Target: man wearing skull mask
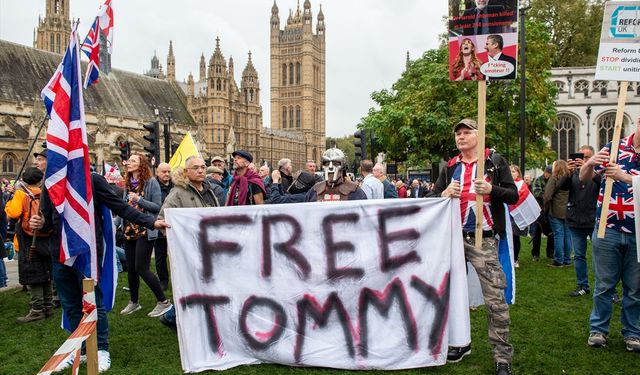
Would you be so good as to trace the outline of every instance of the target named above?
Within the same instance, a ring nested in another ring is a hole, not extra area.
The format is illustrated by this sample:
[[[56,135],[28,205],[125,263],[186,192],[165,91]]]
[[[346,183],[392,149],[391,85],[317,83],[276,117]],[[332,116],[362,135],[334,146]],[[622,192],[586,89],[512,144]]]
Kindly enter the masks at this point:
[[[312,189],[308,191],[305,200],[308,202],[340,201],[349,200],[358,200],[367,199],[366,195],[363,190],[359,188],[357,184],[353,182],[345,180],[345,154],[339,149],[334,147],[325,151],[321,160],[325,179],[315,185]]]

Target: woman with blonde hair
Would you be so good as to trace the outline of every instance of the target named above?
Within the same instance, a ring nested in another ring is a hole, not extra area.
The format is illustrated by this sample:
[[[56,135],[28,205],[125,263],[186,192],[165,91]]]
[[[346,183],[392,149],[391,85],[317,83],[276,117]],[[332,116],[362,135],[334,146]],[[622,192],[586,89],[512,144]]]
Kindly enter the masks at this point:
[[[571,175],[567,162],[563,160],[558,160],[553,163],[552,174],[545,188],[544,197],[544,208],[548,213],[549,219],[554,236],[554,242],[555,248],[554,261],[549,265],[552,267],[561,267],[571,265],[571,237],[566,222],[566,215],[569,192],[569,190],[560,189],[566,179]]]

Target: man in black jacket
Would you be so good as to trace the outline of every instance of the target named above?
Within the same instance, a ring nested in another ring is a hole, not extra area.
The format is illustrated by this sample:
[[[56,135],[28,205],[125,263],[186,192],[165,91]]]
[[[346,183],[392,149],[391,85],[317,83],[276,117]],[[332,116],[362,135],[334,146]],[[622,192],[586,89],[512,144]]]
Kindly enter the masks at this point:
[[[586,259],[587,243],[587,237],[591,236],[594,228],[597,203],[601,178],[599,174],[594,174],[593,178],[584,183],[580,181],[579,175],[581,166],[594,155],[595,152],[592,146],[586,145],[580,148],[579,152],[583,154],[585,158],[568,159],[569,168],[573,174],[563,182],[562,189],[569,189],[569,198],[567,208],[566,222],[570,232],[574,251],[574,259],[577,282],[577,288],[569,296],[576,297],[589,294],[590,290],[588,278],[588,268]]]
[[[167,240],[162,232],[158,232],[158,236],[154,243],[154,250],[156,270],[162,290],[167,290],[169,282],[169,275],[167,261]],[[171,166],[167,163],[160,163],[156,169],[156,178],[159,183],[161,191],[161,202],[163,203],[174,185],[171,180]]]
[[[48,231],[53,230],[50,239],[49,244],[53,259],[53,277],[57,286],[58,295],[69,322],[71,331],[77,328],[83,315],[83,295],[82,280],[84,276],[75,268],[62,264],[59,259],[62,224],[60,216],[50,200],[46,187],[42,192],[40,205],[42,216],[36,215],[31,217],[30,224],[33,229]],[[102,224],[101,205],[105,206],[122,218],[150,229],[154,228],[155,217],[137,210],[125,202],[115,194],[105,179],[98,174],[92,173],[91,176],[94,204],[96,239],[102,239]],[[96,329],[98,346],[98,362],[99,372],[103,372],[109,369],[111,364],[108,339],[109,331],[108,322],[102,299],[102,291],[96,286],[95,293],[98,316]],[[103,254],[102,241],[95,241],[99,259]],[[60,371],[71,366],[73,361],[68,361],[62,363],[55,371]]]
[[[504,294],[506,279],[498,258],[498,239],[506,236],[505,204],[515,204],[518,200],[518,191],[511,175],[509,165],[500,155],[493,153],[489,150],[485,150],[485,178],[476,178],[475,173],[478,161],[476,151],[478,131],[476,121],[469,119],[462,119],[454,128],[456,146],[462,154],[451,159],[441,172],[430,196],[460,198],[461,214],[463,230],[465,257],[475,268],[479,277],[488,313],[488,334],[496,364],[496,375],[510,375],[513,349],[508,341],[510,320],[508,307]],[[476,195],[481,195],[484,199],[482,245],[480,249],[475,247]],[[447,358],[449,362],[459,362],[471,349],[470,344],[464,347],[451,347]]]

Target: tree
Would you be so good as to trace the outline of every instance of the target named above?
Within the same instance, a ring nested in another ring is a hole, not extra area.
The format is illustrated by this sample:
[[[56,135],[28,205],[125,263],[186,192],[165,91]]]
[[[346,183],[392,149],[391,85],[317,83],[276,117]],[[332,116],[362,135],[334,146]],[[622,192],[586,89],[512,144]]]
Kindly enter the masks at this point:
[[[596,64],[600,38],[603,15],[603,8],[604,0],[537,0],[531,2],[531,8],[527,14],[528,19],[544,24],[551,34],[550,46],[553,50],[552,67],[576,66],[590,66]]]
[[[358,127],[373,131],[379,140],[377,144],[384,145],[389,160],[406,161],[409,166],[424,166],[450,157],[455,151],[452,128],[461,118],[477,118],[477,82],[449,82],[448,77],[448,51],[446,46],[424,52],[422,57],[410,63],[408,68],[390,90],[385,89],[372,93],[371,97],[378,104],[378,108],[371,108]],[[527,21],[527,101],[526,105],[527,121],[527,161],[529,167],[542,165],[545,159],[554,157],[545,139],[551,135],[552,125],[555,120],[555,88],[549,80],[552,54],[548,47],[550,37],[543,24],[533,21]],[[509,141],[517,155],[518,149],[519,83],[518,79],[506,87],[503,81],[489,82],[487,92],[487,120],[486,145],[504,153],[506,141],[505,100],[510,100],[511,115]]]

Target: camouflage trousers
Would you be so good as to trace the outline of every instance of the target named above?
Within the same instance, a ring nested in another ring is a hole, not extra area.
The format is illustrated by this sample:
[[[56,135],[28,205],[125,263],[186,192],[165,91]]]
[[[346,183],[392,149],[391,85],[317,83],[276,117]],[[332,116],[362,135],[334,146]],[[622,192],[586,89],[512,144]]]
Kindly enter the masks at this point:
[[[509,308],[505,300],[504,291],[506,287],[506,279],[498,258],[497,240],[493,238],[483,238],[482,243],[482,247],[479,251],[475,247],[475,238],[464,238],[465,258],[474,266],[479,278],[488,316],[488,336],[490,344],[493,346],[493,355],[496,362],[504,362],[511,363],[513,354],[513,347],[509,343],[509,327],[510,323]]]

